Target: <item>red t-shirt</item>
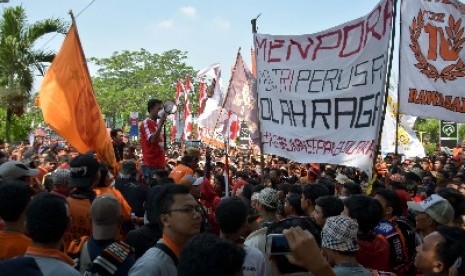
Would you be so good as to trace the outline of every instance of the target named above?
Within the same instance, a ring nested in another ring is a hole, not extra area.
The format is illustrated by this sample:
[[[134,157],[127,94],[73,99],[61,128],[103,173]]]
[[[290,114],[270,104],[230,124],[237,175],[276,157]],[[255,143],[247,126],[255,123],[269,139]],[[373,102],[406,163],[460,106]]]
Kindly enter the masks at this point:
[[[372,241],[356,240],[359,246],[359,250],[356,254],[356,258],[359,263],[365,267],[377,270],[384,271],[390,271],[390,250],[389,243],[378,234]]]
[[[142,156],[143,165],[154,168],[164,169],[166,165],[165,160],[165,154],[163,148],[163,133],[161,133],[159,139],[153,143],[149,141],[151,135],[155,133],[157,129],[157,122],[147,117],[142,123],[140,127],[141,142],[142,150],[143,158]]]

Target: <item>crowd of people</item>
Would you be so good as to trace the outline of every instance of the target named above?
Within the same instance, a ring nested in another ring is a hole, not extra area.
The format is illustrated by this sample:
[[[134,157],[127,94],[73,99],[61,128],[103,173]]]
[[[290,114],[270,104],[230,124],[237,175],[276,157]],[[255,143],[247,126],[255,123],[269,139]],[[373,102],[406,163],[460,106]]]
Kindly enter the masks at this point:
[[[118,168],[110,168],[91,152],[80,155],[63,142],[37,140],[32,146],[25,142],[10,145],[0,142],[0,275],[279,275],[465,275],[465,266],[462,261],[465,253],[465,152],[459,148],[452,153],[438,152],[428,157],[405,159],[393,153],[379,159],[374,168],[374,177],[370,177],[354,168],[334,164],[296,163],[278,156],[265,156],[264,167],[260,166],[259,157],[239,149],[233,149],[226,155],[224,151],[205,148],[171,148],[165,151],[160,129],[164,122],[161,101],[150,100],[148,106],[149,118],[142,122],[140,145],[123,141],[124,133],[120,128],[111,131]],[[283,234],[290,248],[274,253],[270,237]]]

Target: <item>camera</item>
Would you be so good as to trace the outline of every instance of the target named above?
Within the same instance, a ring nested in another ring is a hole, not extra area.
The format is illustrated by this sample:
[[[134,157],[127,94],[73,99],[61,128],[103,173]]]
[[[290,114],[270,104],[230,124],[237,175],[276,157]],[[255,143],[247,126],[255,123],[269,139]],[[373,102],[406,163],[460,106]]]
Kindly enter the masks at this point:
[[[283,255],[290,254],[291,252],[287,239],[283,234],[268,234],[266,238],[266,243],[265,250],[266,254],[273,255]]]

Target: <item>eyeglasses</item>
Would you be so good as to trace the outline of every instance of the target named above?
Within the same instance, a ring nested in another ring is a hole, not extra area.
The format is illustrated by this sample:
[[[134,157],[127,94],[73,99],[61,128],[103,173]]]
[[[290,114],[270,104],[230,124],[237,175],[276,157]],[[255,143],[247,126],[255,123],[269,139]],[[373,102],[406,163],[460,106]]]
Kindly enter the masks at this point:
[[[201,214],[202,210],[202,207],[199,205],[190,205],[180,208],[172,209],[168,211],[171,212],[179,212],[191,215],[194,215],[194,212],[200,214]]]

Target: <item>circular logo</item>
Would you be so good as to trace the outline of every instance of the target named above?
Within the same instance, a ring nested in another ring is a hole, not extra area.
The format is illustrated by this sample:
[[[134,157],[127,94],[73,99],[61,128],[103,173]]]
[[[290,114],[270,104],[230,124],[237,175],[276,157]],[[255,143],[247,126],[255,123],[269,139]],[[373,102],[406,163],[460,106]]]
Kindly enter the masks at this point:
[[[442,128],[442,132],[448,136],[451,136],[454,132],[455,134],[455,129],[454,125],[443,125]]]
[[[465,64],[459,56],[463,43],[465,43],[464,32],[462,25],[462,19],[455,20],[454,15],[449,15],[446,26],[437,26],[444,22],[445,18],[444,14],[433,13],[428,11],[419,10],[417,17],[413,18],[411,26],[409,27],[410,37],[410,48],[414,54],[416,60],[415,67],[423,74],[435,81],[440,79],[445,83],[448,81],[452,81],[465,76]],[[422,50],[418,40],[423,33],[428,36],[429,43],[426,57]],[[438,68],[430,62],[440,59],[439,58],[448,63],[444,68]],[[429,21],[425,24],[425,15]]]

